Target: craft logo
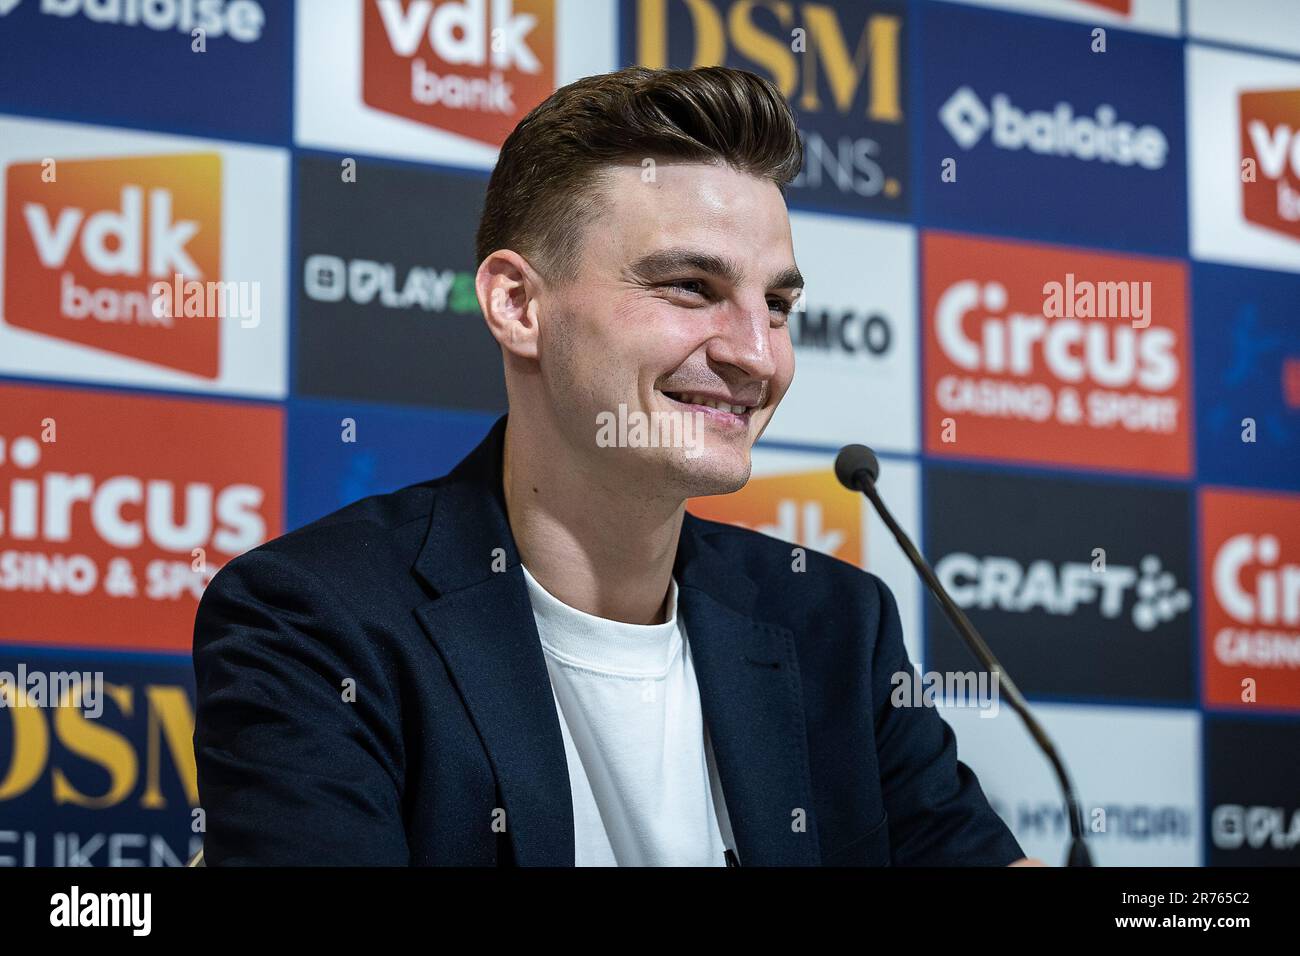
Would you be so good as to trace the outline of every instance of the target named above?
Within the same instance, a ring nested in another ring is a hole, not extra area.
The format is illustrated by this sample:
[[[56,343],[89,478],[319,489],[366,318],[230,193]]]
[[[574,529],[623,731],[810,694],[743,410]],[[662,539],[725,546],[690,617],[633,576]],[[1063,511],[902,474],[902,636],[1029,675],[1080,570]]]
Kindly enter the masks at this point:
[[[1165,166],[1169,145],[1166,136],[1158,127],[1120,120],[1114,107],[1106,104],[1097,105],[1092,117],[1075,113],[1075,108],[1068,102],[1060,102],[1051,110],[1033,110],[1016,106],[1006,93],[992,94],[990,110],[970,86],[962,86],[944,103],[939,112],[940,121],[958,146],[966,150],[974,148],[989,131],[994,148],[1015,151],[1025,149],[1040,155],[1070,157],[1081,161],[1140,167],[1157,171]]]
[[[1203,614],[1203,658],[1206,662],[1205,691],[1207,704],[1249,708],[1300,710],[1300,498],[1208,489],[1201,492],[1202,577],[1208,592]]]
[[[986,241],[930,232],[923,240],[925,283],[926,449],[936,454],[1187,475],[1190,467],[1188,362],[1185,264],[1148,258],[1128,258],[1058,248]]]
[[[934,571],[1026,693],[1115,700],[1194,701],[1195,628],[1189,497],[1184,488],[1008,474],[965,467],[929,467],[925,491],[925,553],[931,557]],[[941,615],[932,615],[927,625],[927,666],[936,670],[960,669],[967,652]]]
[[[498,147],[523,116],[555,90],[555,0],[369,0],[364,4],[363,99],[371,107]]]
[[[255,0],[135,0],[41,0],[38,12],[66,19],[81,14],[89,21],[128,27],[141,27],[156,31],[176,31],[187,34],[200,29],[208,40],[226,36],[243,43],[251,43],[260,39],[265,21],[264,9]],[[0,4],[0,14],[9,14],[22,0],[3,0]]]
[[[221,160],[218,154],[207,154],[15,163],[7,168],[5,226],[6,233],[4,316],[9,325],[212,379],[219,374],[219,311],[160,308],[172,295],[158,301],[157,289],[216,279],[221,275]]]
[[[833,6],[822,2],[758,4],[744,0],[630,0],[623,6],[623,21],[634,34],[625,40],[625,49],[637,64],[653,68],[722,65],[753,71],[772,81],[797,111],[806,163],[791,188],[824,197],[838,208],[847,200],[867,209],[907,210],[904,175],[907,163],[903,76],[905,8],[902,4],[875,2]]]
[[[745,527],[836,558],[860,567],[865,565],[866,552],[862,526],[861,506],[855,496],[848,495],[830,470],[820,470],[752,478],[742,490],[728,495],[690,498],[689,511],[700,518]]]
[[[1243,165],[1242,203],[1243,213],[1247,221],[1300,240],[1300,90],[1240,93],[1240,128]]]
[[[418,309],[428,312],[447,312],[478,315],[479,309],[474,283],[474,274],[468,271],[417,265],[401,271],[395,263],[361,259],[346,260],[339,256],[319,253],[307,256],[304,266],[304,293],[313,300],[323,302],[349,302],[359,305],[375,304],[388,309]]]
[[[1102,571],[1085,562],[1064,562],[1059,565],[1046,559],[1023,563],[1009,556],[977,556],[963,551],[946,554],[935,566],[935,574],[961,608],[995,609],[1016,614],[1040,609],[1050,615],[1073,616],[1084,607],[1093,607],[1102,619],[1118,619],[1124,613],[1139,631],[1149,631],[1189,610],[1192,598],[1171,573],[1163,569],[1159,556],[1146,554],[1135,567],[1110,563]]]
[[[281,411],[276,408],[0,385],[0,640],[37,644],[190,650],[194,612],[205,585],[226,561],[280,533]]]

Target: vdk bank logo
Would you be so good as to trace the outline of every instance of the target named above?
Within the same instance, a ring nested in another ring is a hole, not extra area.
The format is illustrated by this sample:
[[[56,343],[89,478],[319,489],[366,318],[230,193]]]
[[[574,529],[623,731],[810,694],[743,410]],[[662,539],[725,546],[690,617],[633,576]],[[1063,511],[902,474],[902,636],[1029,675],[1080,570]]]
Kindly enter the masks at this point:
[[[954,92],[939,110],[939,119],[956,144],[965,150],[972,150],[989,132],[992,145],[998,149],[1013,151],[1027,150],[1040,155],[1064,157],[1087,162],[1096,162],[1158,170],[1165,166],[1170,145],[1163,131],[1157,126],[1120,120],[1114,107],[1107,104],[1097,105],[1092,116],[1078,114],[1070,102],[1058,102],[1052,110],[1031,109],[1016,105],[1006,93],[992,94],[990,110],[971,86],[963,85]]]
[[[621,8],[627,29],[636,33],[624,49],[638,64],[652,68],[724,65],[753,71],[771,80],[796,110],[805,150],[805,166],[791,187],[826,194],[838,206],[855,198],[867,208],[907,209],[904,175],[907,163],[903,76],[905,5],[877,0],[847,4],[779,2],[759,4],[743,0],[630,0]]]
[[[369,0],[364,4],[363,69],[363,101],[371,107],[498,147],[520,119],[555,89],[555,0]]]
[[[689,503],[690,513],[704,519],[742,526],[839,559],[860,567],[865,565],[866,554],[861,507],[855,496],[846,495],[832,472],[824,469],[752,478],[742,490],[726,495],[692,498]]]
[[[1294,239],[1300,239],[1300,89],[1263,92],[1242,92],[1239,103],[1242,162],[1242,213],[1248,221]]]
[[[221,156],[206,154],[14,163],[6,171],[4,320],[12,326],[204,377],[216,378],[219,371],[219,337],[222,308],[175,309],[160,288],[186,288],[196,281],[217,279],[221,273]]]

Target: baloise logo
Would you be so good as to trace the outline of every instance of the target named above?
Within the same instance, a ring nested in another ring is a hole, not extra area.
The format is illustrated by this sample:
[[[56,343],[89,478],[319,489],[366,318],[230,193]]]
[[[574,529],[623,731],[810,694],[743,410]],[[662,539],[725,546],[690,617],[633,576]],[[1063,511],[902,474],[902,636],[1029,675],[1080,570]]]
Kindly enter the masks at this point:
[[[1032,153],[1156,170],[1165,166],[1170,145],[1163,131],[1154,125],[1139,125],[1119,119],[1116,109],[1108,104],[1097,105],[1092,116],[1077,114],[1072,104],[1061,100],[1052,110],[1029,110],[1016,105],[1006,93],[994,93],[990,109],[969,85],[957,89],[939,109],[939,119],[953,140],[964,150],[971,150],[991,131],[991,144],[998,149],[1017,151],[1027,149]]]
[[[229,37],[244,44],[261,40],[266,14],[257,0],[127,0],[40,0],[39,13],[65,19],[80,15],[93,22],[128,27],[142,27],[156,31],[176,31],[194,36],[199,30],[208,38]],[[0,0],[0,15],[8,15],[22,0]]]

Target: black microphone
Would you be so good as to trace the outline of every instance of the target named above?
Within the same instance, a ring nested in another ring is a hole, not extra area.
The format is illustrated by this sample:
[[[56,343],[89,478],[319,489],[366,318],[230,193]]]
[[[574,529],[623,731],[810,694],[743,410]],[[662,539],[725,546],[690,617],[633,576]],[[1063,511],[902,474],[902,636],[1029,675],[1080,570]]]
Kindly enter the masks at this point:
[[[951,622],[985,670],[998,673],[1003,693],[1053,767],[1063,795],[1072,838],[1065,865],[1075,867],[1091,867],[1093,863],[1084,839],[1083,817],[1069,774],[1053,743],[1030,711],[1026,701],[976,629],[949,594],[915,546],[887,509],[874,486],[879,474],[879,462],[873,451],[860,443],[842,447],[835,462],[835,477],[850,490],[862,492],[870,501]]]

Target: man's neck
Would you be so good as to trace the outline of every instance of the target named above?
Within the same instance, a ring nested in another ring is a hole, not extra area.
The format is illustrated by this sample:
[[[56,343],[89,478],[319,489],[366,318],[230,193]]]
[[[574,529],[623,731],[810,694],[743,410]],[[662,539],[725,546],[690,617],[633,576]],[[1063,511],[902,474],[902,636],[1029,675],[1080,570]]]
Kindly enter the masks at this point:
[[[602,618],[634,624],[662,623],[667,619],[665,607],[684,514],[684,504],[640,496],[595,472],[572,467],[555,443],[527,436],[535,430],[514,427],[514,421],[508,418],[504,449],[503,480],[508,519],[521,559],[535,579],[554,597],[574,608]]]

